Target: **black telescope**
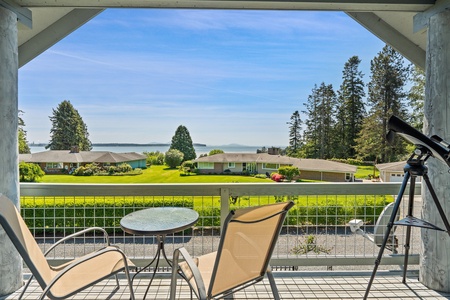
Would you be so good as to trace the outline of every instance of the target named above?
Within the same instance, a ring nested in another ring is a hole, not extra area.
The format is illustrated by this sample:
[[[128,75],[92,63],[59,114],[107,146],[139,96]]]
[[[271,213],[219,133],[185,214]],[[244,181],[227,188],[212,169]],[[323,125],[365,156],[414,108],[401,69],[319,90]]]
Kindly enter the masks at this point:
[[[388,128],[389,130],[386,138],[388,142],[392,142],[395,133],[417,146],[419,146],[427,151],[429,155],[435,158],[440,160],[445,163],[450,167],[450,151],[449,144],[444,141],[439,137],[435,135],[430,138],[425,135],[408,124],[399,118],[395,116],[391,116],[388,122]]]
[[[394,115],[388,121],[388,132],[386,139],[391,144],[396,133],[416,146],[415,150],[406,163],[404,170],[404,177],[392,211],[390,219],[386,227],[384,238],[377,257],[375,261],[375,265],[363,299],[367,299],[385,248],[390,237],[394,225],[401,225],[407,227],[404,248],[403,283],[406,283],[406,275],[409,257],[409,253],[411,236],[411,227],[418,227],[446,232],[450,237],[450,223],[440,202],[428,176],[428,168],[424,163],[429,157],[433,157],[445,163],[450,167],[450,145],[435,135],[429,138]],[[413,216],[413,213],[415,185],[417,177],[422,177],[435,204],[437,210],[445,226],[445,230],[427,221],[419,219]],[[402,220],[395,220],[399,210],[408,182],[410,183],[409,202],[407,212]]]

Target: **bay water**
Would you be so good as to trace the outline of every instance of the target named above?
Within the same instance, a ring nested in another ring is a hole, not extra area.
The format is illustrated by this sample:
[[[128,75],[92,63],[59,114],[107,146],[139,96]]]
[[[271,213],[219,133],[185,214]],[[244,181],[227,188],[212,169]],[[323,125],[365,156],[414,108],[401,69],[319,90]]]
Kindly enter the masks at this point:
[[[169,149],[170,145],[122,145],[118,145],[110,146],[100,146],[94,145],[92,151],[108,151],[118,153],[134,152],[138,153],[149,152],[154,152],[158,151],[165,154]],[[232,144],[234,145],[220,145],[212,146],[194,145],[194,147],[197,157],[203,154],[208,154],[211,150],[218,149],[222,150],[226,153],[256,153],[258,149],[260,149],[264,146],[254,146],[238,145]],[[40,152],[47,151],[44,146],[30,145],[31,153],[35,153]]]

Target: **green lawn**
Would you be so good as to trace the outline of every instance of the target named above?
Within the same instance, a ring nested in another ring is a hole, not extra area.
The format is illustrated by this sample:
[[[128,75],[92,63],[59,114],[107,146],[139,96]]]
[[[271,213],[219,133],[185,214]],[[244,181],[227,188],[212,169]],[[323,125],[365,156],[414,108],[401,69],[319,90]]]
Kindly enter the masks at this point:
[[[198,175],[180,176],[178,169],[170,169],[166,166],[159,166],[155,165],[147,169],[143,170],[143,174],[132,176],[84,176],[62,175],[45,175],[40,182],[47,183],[112,183],[110,184],[133,183],[231,183],[235,182],[248,183],[254,182],[261,183],[272,183],[271,179],[266,179],[256,178],[252,176],[224,175]],[[358,166],[358,169],[354,177],[358,179],[368,178],[368,174],[373,175],[373,166]],[[378,171],[376,171],[376,176],[380,175]],[[304,182],[308,182],[308,180],[304,180]]]
[[[114,184],[133,183],[219,183],[248,182],[269,183],[273,182],[272,180],[263,178],[263,179],[250,176],[226,175],[196,175],[180,176],[178,169],[170,169],[166,166],[155,166],[143,170],[143,174],[132,176],[84,176],[62,175],[45,175],[40,182],[47,183],[110,183]]]
[[[357,172],[355,174],[355,178],[358,179],[368,179],[370,174],[372,177],[374,174],[375,173],[375,176],[379,176],[379,171],[373,166],[358,166]],[[374,171],[375,168],[375,172]]]

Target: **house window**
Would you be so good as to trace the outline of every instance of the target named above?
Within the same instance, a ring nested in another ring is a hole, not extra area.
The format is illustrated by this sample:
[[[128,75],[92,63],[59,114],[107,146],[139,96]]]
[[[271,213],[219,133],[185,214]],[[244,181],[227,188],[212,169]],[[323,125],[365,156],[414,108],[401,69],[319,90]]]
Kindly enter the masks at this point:
[[[46,163],[46,168],[49,169],[62,169],[63,167],[63,163],[59,163],[49,162],[50,163]]]
[[[233,162],[229,162],[228,164],[228,168],[235,168],[235,163]]]
[[[347,182],[352,180],[350,179],[352,178],[351,175],[351,173],[346,173],[345,175],[345,179]]]
[[[214,169],[214,163],[210,162],[199,162],[198,165],[198,169]]]
[[[275,170],[279,169],[280,165],[279,164],[269,163],[263,163],[263,169],[266,169]]]

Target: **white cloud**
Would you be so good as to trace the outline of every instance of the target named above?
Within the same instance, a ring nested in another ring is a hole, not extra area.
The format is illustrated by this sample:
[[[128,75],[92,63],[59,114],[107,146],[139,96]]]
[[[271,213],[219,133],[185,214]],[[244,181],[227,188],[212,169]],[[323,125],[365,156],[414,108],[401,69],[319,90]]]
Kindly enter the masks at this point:
[[[380,43],[352,20],[342,13],[273,11],[193,10],[107,10],[22,68],[19,74],[19,108],[25,111],[24,118],[30,141],[48,140],[50,124],[48,117],[61,100],[70,100],[86,122],[93,142],[164,142],[170,140],[177,126],[181,124],[187,126],[196,142],[212,144],[236,143],[259,145],[271,140],[274,145],[287,144],[287,123],[292,112],[304,109],[302,102],[306,100],[314,84],[332,83],[336,90],[339,84],[343,65],[350,56],[362,53],[368,70],[369,58],[382,48],[375,49]]]

